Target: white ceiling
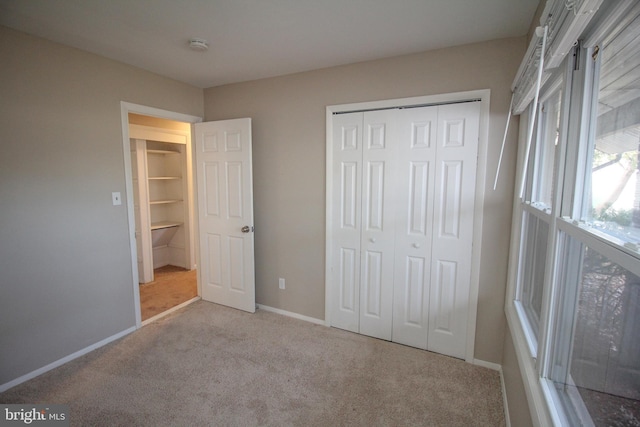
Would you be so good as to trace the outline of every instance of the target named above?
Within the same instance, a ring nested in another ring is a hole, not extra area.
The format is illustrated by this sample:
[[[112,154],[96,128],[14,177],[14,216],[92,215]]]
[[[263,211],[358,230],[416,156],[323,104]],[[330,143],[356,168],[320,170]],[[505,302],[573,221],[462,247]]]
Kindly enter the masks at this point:
[[[0,0],[0,24],[107,57],[203,88],[345,64],[413,53],[434,49],[526,34],[540,0]],[[207,52],[194,52],[187,47],[190,37],[205,38],[211,45]]]

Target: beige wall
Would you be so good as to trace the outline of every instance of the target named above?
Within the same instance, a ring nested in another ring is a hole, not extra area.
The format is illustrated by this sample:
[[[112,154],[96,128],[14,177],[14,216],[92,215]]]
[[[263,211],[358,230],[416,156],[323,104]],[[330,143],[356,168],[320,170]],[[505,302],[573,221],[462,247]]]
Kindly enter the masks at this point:
[[[213,120],[246,117],[253,118],[253,138],[256,268],[256,297],[258,303],[320,319],[324,319],[325,189],[325,106],[330,105],[484,89],[491,89],[489,141],[483,232],[475,358],[501,364],[505,321],[503,313],[515,165],[517,122],[515,118],[509,137],[499,186],[494,193],[492,186],[510,99],[510,86],[526,48],[526,39],[522,37],[487,42],[411,55],[205,89],[205,120]],[[286,278],[286,290],[278,290],[278,277]]]
[[[503,377],[508,403],[508,409],[511,425],[521,427],[526,427],[533,426],[531,415],[524,387],[523,379],[520,370],[510,330],[507,324],[505,336],[502,365]]]
[[[0,27],[0,242],[0,386],[135,325],[132,275],[126,205],[112,207],[111,192],[119,190],[126,201],[120,101],[124,101],[197,116],[203,115],[203,90],[90,54]]]

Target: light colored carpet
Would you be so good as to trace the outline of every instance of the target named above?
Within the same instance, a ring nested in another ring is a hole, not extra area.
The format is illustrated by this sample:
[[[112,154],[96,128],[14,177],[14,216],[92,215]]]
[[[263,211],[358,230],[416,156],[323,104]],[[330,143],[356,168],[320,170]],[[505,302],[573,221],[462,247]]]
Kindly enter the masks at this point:
[[[499,373],[452,358],[262,311],[252,314],[200,301],[146,326],[119,340],[58,368],[0,394],[1,403],[61,403],[70,405],[71,426],[439,426],[504,426],[504,420]]]

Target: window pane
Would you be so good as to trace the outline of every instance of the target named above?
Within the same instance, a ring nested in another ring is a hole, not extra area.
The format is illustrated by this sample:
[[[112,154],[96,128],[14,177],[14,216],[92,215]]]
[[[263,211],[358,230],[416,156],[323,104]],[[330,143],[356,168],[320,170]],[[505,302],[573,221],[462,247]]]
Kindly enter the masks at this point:
[[[567,236],[562,265],[560,282],[562,287],[558,302],[559,321],[556,325],[553,364],[551,376],[574,423],[579,423],[580,418],[590,417],[595,425],[640,425],[640,318],[640,278],[588,247]]]
[[[598,54],[602,56],[600,69],[596,127],[592,150],[592,162],[590,170],[590,191],[587,195],[585,214],[586,219],[601,230],[626,242],[640,243],[640,180],[638,180],[640,132],[640,18],[638,18],[608,43]]]
[[[526,212],[524,214],[525,245],[522,260],[521,289],[520,301],[524,309],[531,327],[537,340],[542,304],[542,296],[543,290],[549,228],[548,224],[533,215]]]
[[[536,184],[534,201],[544,208],[550,208],[552,205],[555,181],[555,169],[556,153],[559,140],[560,113],[561,105],[561,92],[557,91],[541,105],[539,138],[536,153]]]

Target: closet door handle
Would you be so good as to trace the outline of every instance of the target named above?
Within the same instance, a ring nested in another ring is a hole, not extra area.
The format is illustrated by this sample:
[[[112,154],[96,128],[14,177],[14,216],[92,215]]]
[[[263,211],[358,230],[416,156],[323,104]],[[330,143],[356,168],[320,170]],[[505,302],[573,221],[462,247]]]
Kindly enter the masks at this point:
[[[415,248],[420,248],[421,245],[418,243],[414,243],[412,246]]]
[[[376,241],[376,239],[372,237],[372,238],[369,239],[371,243],[375,243]]]

